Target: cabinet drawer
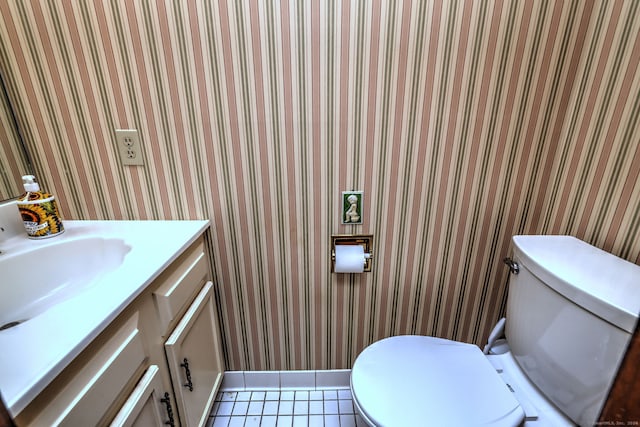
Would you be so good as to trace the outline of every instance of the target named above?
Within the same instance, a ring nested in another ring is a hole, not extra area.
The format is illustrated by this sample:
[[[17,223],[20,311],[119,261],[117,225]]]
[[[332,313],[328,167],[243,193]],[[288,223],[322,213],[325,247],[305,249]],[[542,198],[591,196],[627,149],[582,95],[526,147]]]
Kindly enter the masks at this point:
[[[168,329],[172,322],[189,304],[208,276],[208,262],[205,255],[203,240],[200,240],[193,245],[158,278],[160,285],[153,293],[154,301],[157,309],[162,336],[166,336]]]
[[[138,326],[138,316],[136,312],[122,327],[117,330],[95,354],[63,388],[53,396],[49,404],[30,424],[36,426],[87,426],[103,424],[105,415],[133,378],[142,370],[147,358],[141,332]]]

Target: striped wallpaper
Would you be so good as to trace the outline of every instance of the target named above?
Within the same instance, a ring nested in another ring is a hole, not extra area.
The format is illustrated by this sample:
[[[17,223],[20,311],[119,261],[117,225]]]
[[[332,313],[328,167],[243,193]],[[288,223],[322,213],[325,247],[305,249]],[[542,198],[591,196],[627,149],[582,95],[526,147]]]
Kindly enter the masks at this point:
[[[640,72],[640,1],[412,1],[408,0],[330,1],[181,1],[43,1],[0,1],[0,62],[27,145],[36,159],[36,172],[43,184],[58,196],[63,216],[70,219],[212,219],[211,244],[228,370],[345,368],[372,341],[394,334],[427,334],[481,344],[505,307],[507,271],[500,259],[510,254],[510,236],[519,233],[569,233],[640,264]],[[329,238],[332,233],[374,233],[374,272],[361,275],[330,274]],[[117,159],[114,129],[139,129],[145,167],[122,167]],[[364,190],[363,226],[340,225],[340,191]]]
[[[6,200],[14,197],[24,192],[22,184],[21,176],[29,171],[27,160],[21,145],[11,107],[0,85],[0,194],[0,201]],[[0,69],[0,80],[2,73]]]

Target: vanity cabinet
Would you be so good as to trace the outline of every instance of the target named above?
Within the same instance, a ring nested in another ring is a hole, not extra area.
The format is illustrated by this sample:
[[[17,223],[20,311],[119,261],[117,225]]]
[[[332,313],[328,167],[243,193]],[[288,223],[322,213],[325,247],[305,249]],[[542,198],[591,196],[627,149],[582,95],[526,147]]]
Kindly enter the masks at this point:
[[[97,425],[130,426],[168,425],[190,427],[204,425],[223,377],[224,368],[221,350],[217,315],[209,264],[203,239],[201,236],[169,266],[90,343],[15,419],[18,426],[90,426]]]

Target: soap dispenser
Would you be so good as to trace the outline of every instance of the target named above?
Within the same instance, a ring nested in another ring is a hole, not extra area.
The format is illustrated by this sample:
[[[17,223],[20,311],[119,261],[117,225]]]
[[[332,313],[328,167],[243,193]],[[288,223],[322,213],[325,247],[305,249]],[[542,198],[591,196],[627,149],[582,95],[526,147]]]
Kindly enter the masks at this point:
[[[60,234],[65,231],[62,222],[60,219],[55,199],[53,195],[41,191],[39,185],[32,174],[22,176],[25,193],[17,201],[17,205],[29,238],[36,239],[49,238]]]

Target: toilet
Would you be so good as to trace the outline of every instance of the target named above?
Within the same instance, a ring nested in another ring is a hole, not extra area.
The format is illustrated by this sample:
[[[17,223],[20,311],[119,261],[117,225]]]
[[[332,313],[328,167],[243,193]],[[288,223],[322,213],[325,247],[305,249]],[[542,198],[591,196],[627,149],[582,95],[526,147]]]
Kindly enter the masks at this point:
[[[351,372],[351,390],[355,407],[368,425],[385,427],[404,426],[590,426],[595,424],[635,327],[640,309],[640,267],[569,236],[513,236],[514,251],[510,275],[506,318],[497,323],[483,352],[475,345],[427,336],[393,336],[373,343],[358,355]]]

